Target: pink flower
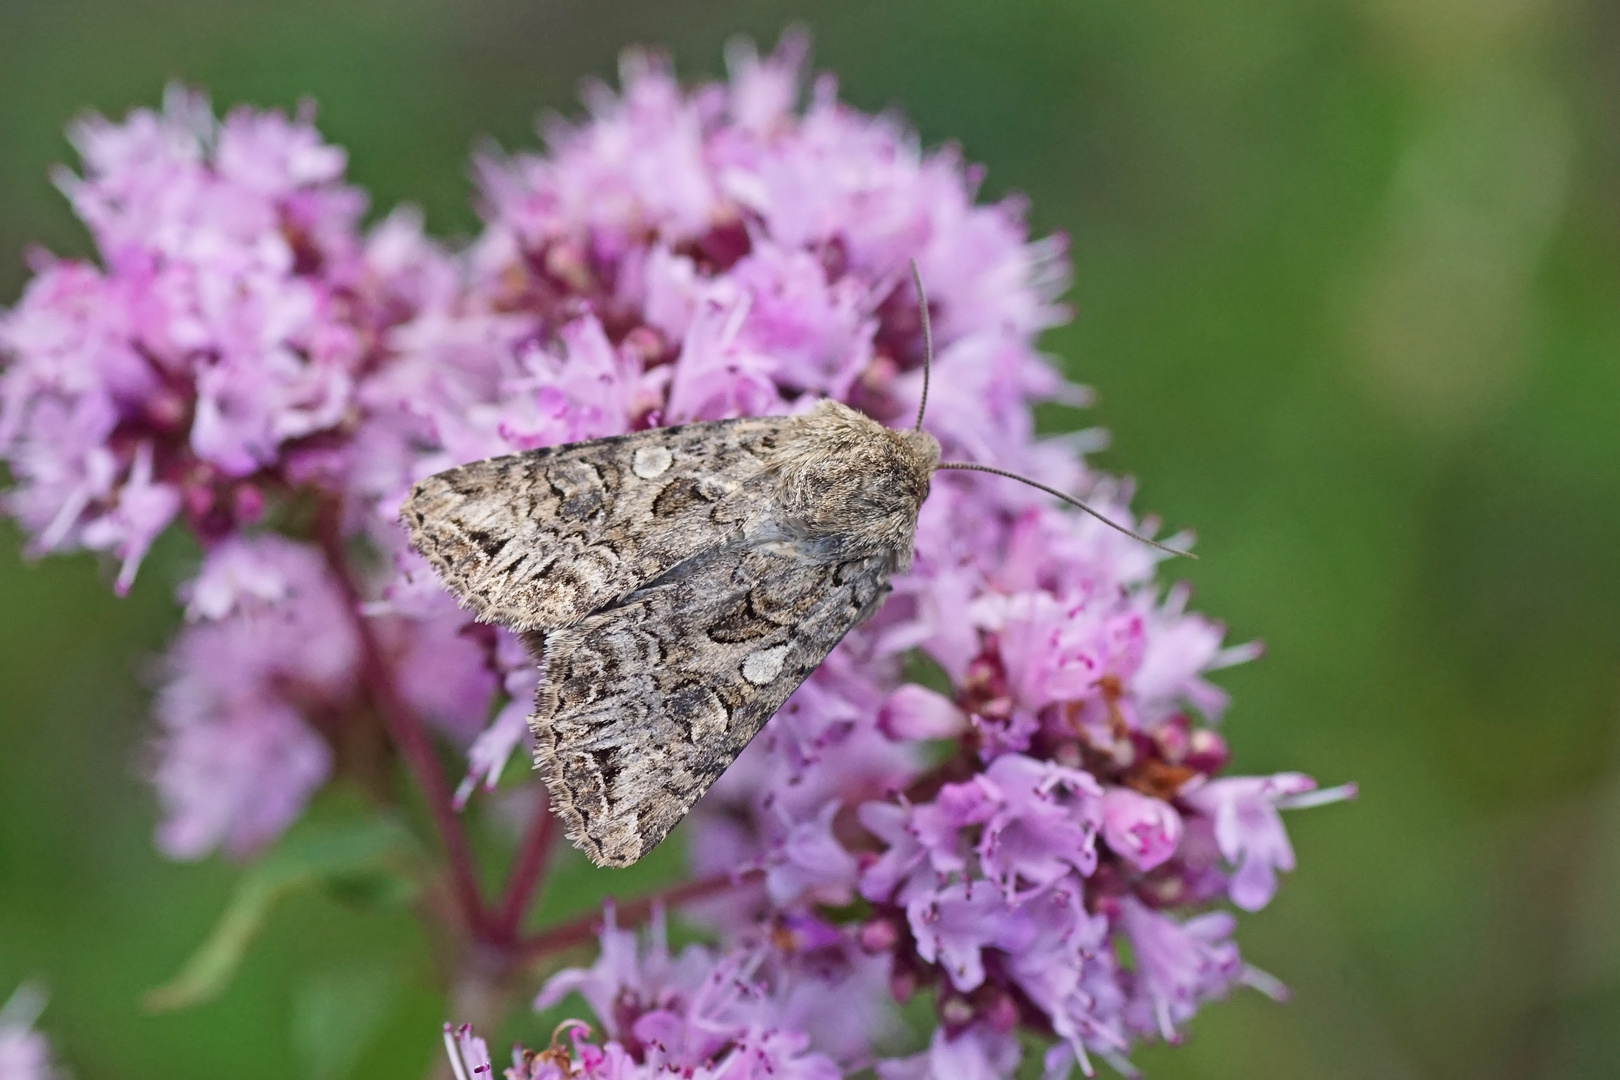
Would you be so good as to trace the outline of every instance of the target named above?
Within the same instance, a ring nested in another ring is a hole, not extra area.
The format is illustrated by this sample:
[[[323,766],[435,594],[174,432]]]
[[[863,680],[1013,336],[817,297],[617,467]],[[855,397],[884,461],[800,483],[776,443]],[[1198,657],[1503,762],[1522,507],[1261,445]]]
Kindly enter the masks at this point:
[[[885,699],[876,721],[878,729],[893,740],[914,740],[948,738],[964,734],[967,729],[966,719],[952,701],[938,693],[915,684],[908,683],[899,687]]]
[[[1137,963],[1132,988],[1133,1024],[1156,1031],[1167,1041],[1176,1042],[1176,1026],[1192,1016],[1203,999],[1223,996],[1244,970],[1236,946],[1228,940],[1235,926],[1232,916],[1218,912],[1198,916],[1179,924],[1166,916],[1151,911],[1129,897],[1121,902],[1121,925],[1130,942]]]
[[[209,555],[197,580],[181,594],[197,621],[184,630],[169,653],[167,677],[155,706],[161,727],[154,777],[164,809],[158,844],[172,857],[197,858],[222,845],[233,854],[247,855],[277,835],[297,814],[331,769],[331,753],[308,721],[345,707],[354,689],[356,650],[342,600],[318,553],[288,540],[266,536],[228,541]]]
[[[999,631],[1003,644],[1002,653],[1009,661],[1008,678],[1018,703],[1035,710],[1054,702],[1092,698],[1106,675],[1124,682],[1134,672],[1144,648],[1142,620],[1135,613],[1089,597],[1060,598],[1041,591],[1007,598],[989,597],[980,605],[986,625]]]
[[[1002,1080],[1013,1075],[1022,1056],[1017,1039],[1005,1032],[999,1032],[985,1026],[977,1026],[952,1035],[942,1028],[935,1030],[927,1050],[909,1058],[879,1062],[877,1072],[881,1080]]]
[[[489,1080],[494,1075],[487,1046],[483,1039],[475,1035],[469,1024],[454,1028],[449,1024],[445,1024],[443,1031],[444,1042],[455,1080]]]
[[[1107,916],[1088,914],[1082,907],[1079,889],[1055,889],[1030,904],[1028,916],[1036,931],[1027,949],[1009,959],[1011,981],[1049,1017],[1054,1032],[1069,1050],[1068,1060],[1078,1061],[1086,1075],[1091,1074],[1088,1050],[1116,1056],[1129,1050],[1130,1042],[1123,1025],[1124,995],[1120,987],[1119,964],[1110,945],[1111,926]],[[1058,1071],[1048,1055],[1048,1075]]]
[[[783,1075],[801,1080],[834,1080],[841,1072],[830,1057],[810,1050],[811,1041],[793,1022],[813,1019],[825,1028],[829,1023],[866,1027],[860,1015],[877,1004],[868,997],[876,987],[844,966],[801,968],[792,956],[761,943],[720,954],[695,945],[672,957],[665,941],[662,913],[655,915],[646,951],[639,949],[634,934],[616,929],[610,908],[601,938],[601,957],[591,969],[570,969],[551,976],[535,1004],[542,1009],[578,991],[592,1008],[610,1041],[602,1052],[646,1067],[646,1075],[682,1075],[744,1080]],[[841,989],[805,997],[801,988],[818,982]],[[828,1032],[820,1042],[851,1042]],[[865,1038],[853,1043],[864,1048]]]
[[[100,517],[86,524],[81,534],[83,543],[90,548],[112,550],[122,561],[115,587],[120,594],[127,593],[132,583],[136,570],[156,536],[167,526],[180,508],[180,494],[173,485],[153,483],[153,458],[151,444],[143,443],[136,450],[128,477],[118,492],[116,503]]]
[[[1127,788],[1112,787],[1103,794],[1103,837],[1111,849],[1130,861],[1140,870],[1147,871],[1159,866],[1174,854],[1182,833],[1182,822],[1174,808],[1162,800],[1142,795]]]
[[[1010,753],[995,760],[975,784],[950,785],[942,791],[942,802],[959,795],[978,806],[956,812],[957,821],[983,823],[977,850],[982,871],[1010,900],[1038,892],[1072,871],[1087,875],[1096,866],[1094,839],[1101,820],[1100,789],[1088,773]]]
[[[34,1029],[34,1024],[45,1005],[45,995],[39,988],[30,984],[24,984],[16,989],[0,1010],[0,1080],[56,1080],[64,1075],[52,1061],[51,1048],[45,1036]]]
[[[122,564],[116,585],[126,591],[153,538],[180,512],[208,540],[256,518],[264,503],[253,477],[295,464],[300,441],[335,429],[348,418],[365,347],[393,316],[387,305],[370,306],[365,258],[357,230],[365,199],[341,183],[345,154],[321,141],[307,117],[239,109],[217,122],[202,97],[171,87],[161,112],[137,110],[121,123],[90,116],[71,133],[85,166],[82,177],[63,171],[57,179],[94,237],[102,265],[48,263],[15,309],[0,318],[0,451],[20,483],[7,502],[42,551],[80,545],[112,551]]]
[[[1183,793],[1182,800],[1213,819],[1216,839],[1224,856],[1238,867],[1229,887],[1232,902],[1244,910],[1255,911],[1267,905],[1276,891],[1276,870],[1294,870],[1294,854],[1276,806],[1280,800],[1314,790],[1316,782],[1299,773],[1284,773],[1269,777],[1243,777],[1214,780]]]
[[[529,740],[530,733],[527,721],[539,677],[538,668],[528,661],[527,652],[510,634],[502,634],[497,643],[497,662],[507,669],[502,680],[502,687],[508,699],[489,726],[475,738],[467,753],[468,763],[467,773],[455,794],[456,809],[463,809],[481,778],[485,790],[493,790],[514,751]]]
[[[1017,953],[1034,938],[1034,928],[1000,893],[983,882],[976,888],[970,882],[945,886],[934,893],[912,900],[907,906],[907,916],[920,958],[929,963],[938,962],[956,989],[969,992],[982,984],[985,978],[983,950],[993,948]]]

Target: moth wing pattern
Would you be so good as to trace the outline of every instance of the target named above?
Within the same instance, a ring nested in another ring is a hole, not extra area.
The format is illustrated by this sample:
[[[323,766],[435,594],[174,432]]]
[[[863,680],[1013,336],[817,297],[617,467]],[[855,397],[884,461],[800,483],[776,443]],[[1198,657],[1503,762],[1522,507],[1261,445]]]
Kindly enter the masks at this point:
[[[567,626],[619,599],[700,551],[738,538],[749,516],[768,512],[763,459],[781,436],[786,418],[736,419],[657,429],[497,457],[446,470],[418,483],[400,511],[414,548],[429,560],[458,601],[479,619],[524,631]]]
[[[541,652],[542,677],[530,723],[536,737],[535,760],[571,839],[600,866],[629,866],[660,842],[847,632],[875,610],[889,591],[887,556],[838,561],[783,543],[722,549],[702,555],[611,608],[544,636]]]

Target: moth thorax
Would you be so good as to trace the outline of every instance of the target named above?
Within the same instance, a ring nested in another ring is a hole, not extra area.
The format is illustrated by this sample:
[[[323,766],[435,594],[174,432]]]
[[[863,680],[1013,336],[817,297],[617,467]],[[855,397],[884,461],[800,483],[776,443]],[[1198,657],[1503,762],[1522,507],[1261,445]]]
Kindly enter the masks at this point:
[[[939,454],[938,444],[927,433],[894,431],[837,402],[825,401],[795,422],[793,433],[782,441],[770,465],[780,478],[782,507],[791,523],[831,545],[833,550],[852,555],[888,552],[898,565],[909,564],[918,512]]]

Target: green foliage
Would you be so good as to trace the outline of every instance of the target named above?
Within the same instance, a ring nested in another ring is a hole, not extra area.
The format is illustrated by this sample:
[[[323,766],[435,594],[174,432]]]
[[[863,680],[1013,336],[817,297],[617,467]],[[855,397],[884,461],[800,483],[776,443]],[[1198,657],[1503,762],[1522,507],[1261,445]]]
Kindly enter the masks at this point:
[[[222,993],[240,966],[249,947],[260,934],[276,905],[294,893],[323,886],[348,901],[369,906],[403,902],[415,894],[410,869],[418,854],[414,840],[402,824],[390,816],[348,815],[330,821],[316,809],[290,829],[272,850],[247,867],[240,875],[229,903],[208,937],[173,979],[145,995],[145,1006],[157,1012],[196,1006]],[[316,1050],[330,1056],[326,1029],[305,1022],[298,1028],[320,1043]],[[378,1021],[387,1003],[380,999],[369,1004],[358,1000],[349,1004]]]
[[[296,989],[292,1004],[292,1044],[305,1080],[340,1080],[353,1074],[367,1048],[381,1029],[399,994],[399,973],[386,965],[378,965],[319,972]]]

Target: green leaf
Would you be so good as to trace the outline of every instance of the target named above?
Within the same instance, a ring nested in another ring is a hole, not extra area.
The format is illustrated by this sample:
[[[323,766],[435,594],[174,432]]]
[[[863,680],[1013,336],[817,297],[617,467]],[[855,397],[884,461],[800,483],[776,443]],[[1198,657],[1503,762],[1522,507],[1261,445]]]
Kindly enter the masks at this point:
[[[146,993],[143,1004],[152,1011],[168,1011],[197,1005],[216,997],[226,987],[278,901],[295,892],[328,885],[350,886],[357,880],[393,879],[394,885],[374,891],[398,893],[401,881],[409,888],[411,864],[418,850],[412,836],[398,820],[367,815],[334,821],[305,819],[288,832],[274,849],[244,872],[231,899],[212,932],[171,981]]]
[[[305,1080],[344,1080],[353,1073],[368,1045],[378,1036],[399,995],[401,980],[399,973],[382,965],[333,970],[316,975],[297,990],[292,1003],[292,1047],[299,1058]]]

